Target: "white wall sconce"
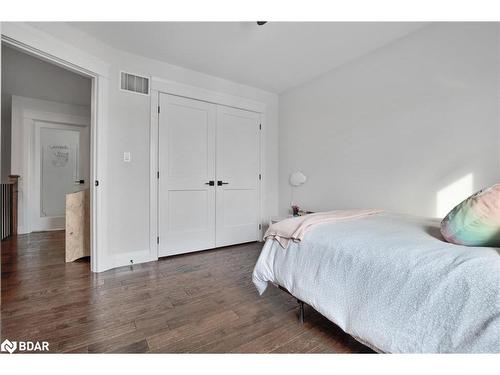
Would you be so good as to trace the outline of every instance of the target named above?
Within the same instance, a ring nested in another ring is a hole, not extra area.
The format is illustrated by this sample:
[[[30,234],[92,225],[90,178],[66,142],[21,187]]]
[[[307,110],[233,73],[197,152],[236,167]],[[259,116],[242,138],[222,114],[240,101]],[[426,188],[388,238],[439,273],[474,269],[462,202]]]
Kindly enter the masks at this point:
[[[297,171],[290,174],[289,181],[292,186],[295,187],[301,186],[303,184],[307,181],[307,177],[301,172],[299,171]]]

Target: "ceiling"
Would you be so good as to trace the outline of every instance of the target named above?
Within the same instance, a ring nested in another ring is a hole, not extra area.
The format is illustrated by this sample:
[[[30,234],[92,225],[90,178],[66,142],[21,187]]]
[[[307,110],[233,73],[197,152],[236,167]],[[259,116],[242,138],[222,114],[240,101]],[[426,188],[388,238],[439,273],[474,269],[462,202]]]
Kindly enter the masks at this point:
[[[311,80],[332,69],[355,59],[422,27],[424,23],[384,22],[270,22],[263,26],[259,26],[254,22],[78,22],[70,24],[113,47],[150,58],[202,72],[277,93],[281,93],[291,88]]]

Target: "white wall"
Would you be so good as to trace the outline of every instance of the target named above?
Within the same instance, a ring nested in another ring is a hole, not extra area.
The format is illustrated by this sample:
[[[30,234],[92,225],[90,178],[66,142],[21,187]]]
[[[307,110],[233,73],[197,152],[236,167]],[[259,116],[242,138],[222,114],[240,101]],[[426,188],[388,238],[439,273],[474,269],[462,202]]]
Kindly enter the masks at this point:
[[[91,96],[91,83],[90,79],[79,75],[6,46],[2,45],[1,71],[2,79],[2,93],[1,97],[2,115],[1,128],[2,140],[1,154],[2,181],[11,173],[11,134],[16,133],[11,128],[11,97],[14,95],[52,101],[60,103],[90,106]],[[18,159],[20,158],[20,149],[15,146],[20,143],[14,142],[13,150],[19,154]],[[12,174],[17,174],[21,173],[18,167],[13,169]]]
[[[115,265],[128,263],[128,260],[142,261],[141,254],[146,254],[149,249],[149,149],[150,97],[132,94],[118,90],[118,79],[120,70],[130,71],[139,74],[157,77],[262,102],[267,105],[266,111],[267,121],[264,129],[266,142],[265,156],[264,205],[267,211],[265,215],[275,215],[278,209],[278,150],[278,97],[274,94],[212,76],[116,50],[63,23],[38,23],[30,25],[50,35],[110,64],[107,135],[107,159],[105,188],[108,193],[106,199],[108,245],[106,251],[109,263]],[[132,155],[132,163],[123,163],[123,151],[130,151]]]
[[[280,211],[285,212],[290,201],[289,173],[301,169],[308,178],[307,184],[295,189],[295,201],[313,210],[373,207],[427,216],[438,216],[437,209],[439,205],[451,206],[472,191],[500,181],[499,68],[499,32],[496,24],[445,23],[430,25],[374,52],[335,70],[307,84],[289,91],[280,97],[279,161]],[[447,193],[442,195],[452,202],[439,202],[439,191],[447,188]]]

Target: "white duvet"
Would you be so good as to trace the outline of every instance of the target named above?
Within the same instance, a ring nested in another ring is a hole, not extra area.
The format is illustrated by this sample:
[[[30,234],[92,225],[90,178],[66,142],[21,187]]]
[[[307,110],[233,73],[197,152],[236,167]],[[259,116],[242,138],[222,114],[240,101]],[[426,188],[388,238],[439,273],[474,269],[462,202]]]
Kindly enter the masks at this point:
[[[479,352],[500,353],[500,249],[458,246],[444,242],[439,235],[439,220],[384,213],[359,219],[319,225],[299,243],[293,243],[285,250],[272,240],[266,242],[253,272],[253,281],[261,295],[269,282],[283,286],[296,297],[305,302],[354,337],[378,351],[394,353]]]

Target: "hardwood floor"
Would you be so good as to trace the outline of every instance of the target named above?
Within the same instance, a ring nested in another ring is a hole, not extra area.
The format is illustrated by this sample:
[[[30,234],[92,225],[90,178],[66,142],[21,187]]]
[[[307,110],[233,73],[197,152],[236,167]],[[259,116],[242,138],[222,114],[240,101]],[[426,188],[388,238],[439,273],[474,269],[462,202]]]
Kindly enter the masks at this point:
[[[18,236],[2,242],[1,339],[49,341],[51,352],[99,352],[224,353],[328,353],[372,352],[307,306],[306,321],[303,326],[297,320],[298,308],[295,299],[277,288],[270,287],[263,296],[259,297],[251,281],[251,274],[262,244],[254,243],[166,258],[159,261],[111,270],[98,274],[90,273],[88,259],[64,264],[64,231],[57,231]]]

